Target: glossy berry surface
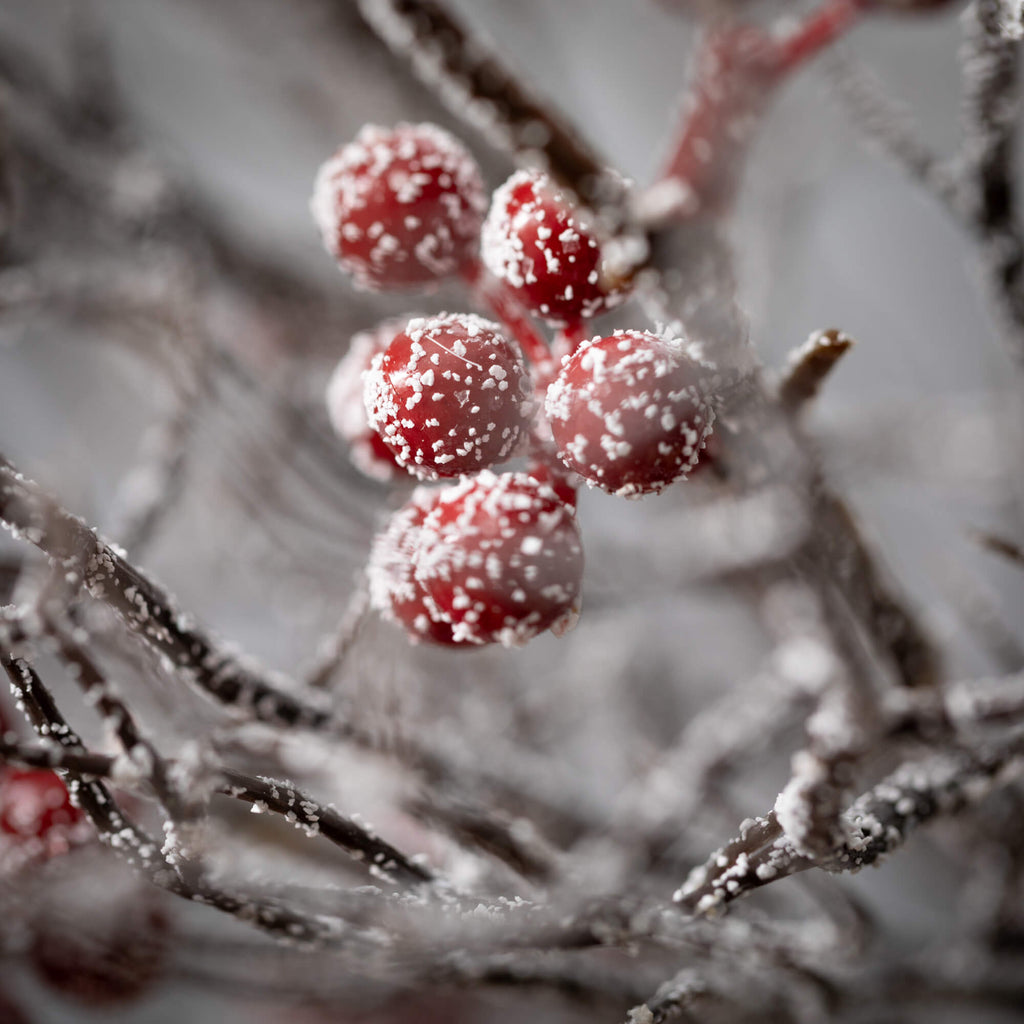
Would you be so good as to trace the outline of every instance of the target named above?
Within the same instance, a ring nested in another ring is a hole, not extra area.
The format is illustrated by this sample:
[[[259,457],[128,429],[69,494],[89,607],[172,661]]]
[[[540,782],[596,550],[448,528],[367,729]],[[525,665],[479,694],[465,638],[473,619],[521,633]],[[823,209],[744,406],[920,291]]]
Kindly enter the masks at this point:
[[[695,468],[712,427],[714,414],[702,384],[710,369],[695,359],[682,342],[635,330],[618,332],[583,343],[564,363],[546,398],[546,410],[562,462],[592,485],[625,496],[655,493]]]
[[[352,462],[367,476],[383,481],[407,477],[407,470],[396,461],[394,453],[368,423],[363,398],[363,375],[369,369],[374,357],[383,352],[407,323],[407,319],[391,319],[371,330],[357,333],[352,338],[347,352],[337,365],[329,381],[326,396],[326,405],[329,418],[336,433],[348,443]]]
[[[365,126],[354,141],[342,147],[319,171],[310,207],[327,249],[361,287],[372,290],[424,286],[455,273],[475,256],[486,201],[478,165],[466,149],[453,136],[432,124],[400,124],[393,128]]]
[[[441,491],[418,488],[407,503],[392,515],[387,524],[374,540],[367,566],[367,574],[371,605],[388,620],[401,626],[415,642],[423,640],[442,645],[455,645],[451,625],[436,615],[424,588],[415,577],[413,560],[423,545],[422,537],[424,520],[439,498]]]
[[[561,326],[575,324],[604,310],[621,298],[621,294],[610,287],[603,272],[601,248],[592,230],[574,210],[572,203],[547,176],[533,171],[519,171],[495,192],[481,237],[482,258],[490,272],[508,284],[524,304],[552,325]]]
[[[44,770],[12,770],[0,777],[0,832],[22,839],[44,839],[52,832],[69,830],[82,819],[82,814],[71,802],[66,786],[55,772]]]
[[[511,457],[534,416],[530,378],[518,347],[504,338],[496,324],[473,315],[460,314],[411,320],[382,354],[375,357],[363,381],[367,420],[399,463],[423,480],[470,474]]]
[[[418,548],[413,554],[414,576],[425,592],[433,617],[450,624],[455,643],[521,645],[549,628],[560,634],[573,626],[578,614],[583,563],[582,543],[574,511],[557,497],[550,487],[523,473],[494,474],[485,472],[443,490],[425,518]]]

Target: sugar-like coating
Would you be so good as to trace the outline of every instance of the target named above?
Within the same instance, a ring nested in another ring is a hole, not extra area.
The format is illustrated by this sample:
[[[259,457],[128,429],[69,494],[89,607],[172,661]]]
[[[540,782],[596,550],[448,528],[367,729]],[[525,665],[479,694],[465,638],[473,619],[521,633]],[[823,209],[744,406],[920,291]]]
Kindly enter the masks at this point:
[[[713,426],[714,410],[705,384],[712,372],[682,341],[632,329],[589,340],[564,360],[558,377],[548,389],[545,406],[559,454],[566,466],[584,478],[588,484],[626,497],[658,492],[677,479],[683,478],[696,466]]]
[[[310,207],[326,248],[354,278],[358,286],[369,290],[423,286],[453,274],[475,257],[486,200],[479,168],[470,153],[454,137],[434,124],[400,124],[392,128],[366,125],[354,141],[340,148],[319,170]]]
[[[352,337],[348,350],[331,375],[326,392],[326,406],[329,419],[336,433],[348,443],[352,462],[366,475],[385,482],[408,476],[407,470],[396,461],[394,454],[368,422],[363,397],[364,386],[363,379],[375,356],[383,352],[407,323],[407,318],[388,319],[370,330],[357,333]]]
[[[420,486],[405,505],[393,514],[384,528],[374,539],[367,565],[367,575],[370,603],[384,618],[401,626],[414,642],[427,641],[442,645],[455,644],[451,626],[435,613],[424,588],[414,577],[414,558],[423,545],[422,537],[424,519],[437,502],[442,492]]]
[[[477,645],[499,643],[505,646],[520,646],[549,628],[559,636],[574,625],[578,617],[583,563],[582,544],[575,513],[545,484],[524,473],[494,474],[486,471],[444,489],[423,522],[419,548],[414,556],[414,576],[424,589],[434,618],[450,624],[455,643]]]
[[[568,326],[603,311],[622,299],[623,292],[610,286],[603,268],[601,248],[592,229],[550,178],[536,171],[518,171],[496,191],[481,236],[481,255],[486,266],[495,276],[505,281],[533,311],[554,326]]]
[[[413,319],[396,335],[384,352],[377,355],[364,377],[364,402],[369,423],[399,463],[422,480],[451,478],[483,469],[510,458],[526,435],[535,410],[530,376],[518,347],[503,336],[498,325],[473,314],[443,314],[437,317]]]

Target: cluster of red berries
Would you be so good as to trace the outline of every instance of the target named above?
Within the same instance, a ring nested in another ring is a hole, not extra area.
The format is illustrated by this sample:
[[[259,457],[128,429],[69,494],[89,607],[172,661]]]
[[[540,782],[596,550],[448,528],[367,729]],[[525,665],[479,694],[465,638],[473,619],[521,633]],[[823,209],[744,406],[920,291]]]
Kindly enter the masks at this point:
[[[583,560],[574,502],[578,478],[612,493],[635,496],[657,492],[695,468],[712,428],[711,369],[688,344],[664,334],[629,329],[583,342],[583,322],[628,298],[629,282],[610,268],[597,226],[548,176],[520,170],[495,192],[487,217],[481,172],[464,146],[437,126],[401,124],[393,129],[368,127],[324,164],[318,176],[311,207],[328,250],[361,287],[375,289],[428,285],[457,275],[503,324],[467,313],[388,321],[356,337],[332,376],[327,396],[330,419],[362,470],[378,479],[460,480],[441,489],[418,488],[375,539],[368,568],[373,607],[404,627],[411,637],[448,645],[521,644],[549,628],[557,634],[572,625],[578,612]],[[530,316],[559,329],[565,355],[558,368]],[[490,469],[520,455],[528,460],[527,472],[492,473]]]

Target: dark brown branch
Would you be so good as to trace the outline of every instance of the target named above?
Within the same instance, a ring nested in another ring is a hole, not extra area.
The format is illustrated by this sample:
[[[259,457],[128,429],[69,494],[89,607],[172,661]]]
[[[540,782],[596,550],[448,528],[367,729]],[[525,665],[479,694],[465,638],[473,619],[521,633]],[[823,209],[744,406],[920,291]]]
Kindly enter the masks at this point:
[[[980,530],[972,530],[971,535],[975,541],[988,550],[1000,556],[1019,567],[1024,567],[1024,547],[1005,537],[988,531]]]
[[[263,670],[244,665],[216,644],[203,630],[178,611],[169,595],[31,482],[0,456],[0,519],[14,533],[34,543],[64,570],[66,578],[71,578],[116,611],[127,627],[162,655],[166,655],[185,678],[222,705],[263,722],[286,726],[324,727],[331,719],[326,709],[283,691]]]
[[[799,853],[771,816],[757,820],[735,840],[714,854],[675,895],[676,902],[688,913],[706,913],[771,882],[817,865],[831,872],[857,871],[899,848],[915,829],[938,816],[954,814],[985,796],[1004,768],[1024,755],[1024,737],[1018,736],[988,749],[941,754],[904,765],[853,803],[844,815],[847,836],[828,858],[813,859]]]
[[[78,750],[50,743],[31,745],[4,737],[0,737],[0,761],[25,768],[59,770],[73,772],[80,776],[91,776],[97,778],[109,778],[113,772],[117,760],[114,756]]]
[[[585,201],[600,208],[621,198],[621,186],[609,172],[605,163],[562,118],[528,91],[484,40],[477,38],[441,3],[430,0],[358,0],[358,7],[369,25],[395,53],[407,59],[416,74],[456,116],[481,133],[490,145],[519,157],[540,154],[551,174]]]
[[[778,395],[783,407],[793,412],[797,412],[815,397],[822,383],[838,362],[854,343],[852,338],[837,329],[830,329],[813,333],[806,343],[791,353],[788,363],[778,387]]]
[[[311,835],[322,835],[360,861],[375,875],[408,886],[421,886],[435,881],[435,876],[425,865],[405,854],[364,827],[343,816],[332,808],[319,804],[297,789],[286,783],[268,778],[251,776],[231,769],[221,769],[217,774],[225,781],[218,783],[218,792],[268,809],[284,816]]]
[[[1011,355],[1019,366],[1024,368],[1024,242],[1018,215],[1016,189],[1016,157],[1019,111],[1020,44],[1002,35],[1002,6],[999,0],[974,0],[964,15],[964,46],[961,54],[964,88],[964,140],[961,153],[962,183],[966,214],[979,239],[982,262],[988,282],[1006,325],[1004,334]]]

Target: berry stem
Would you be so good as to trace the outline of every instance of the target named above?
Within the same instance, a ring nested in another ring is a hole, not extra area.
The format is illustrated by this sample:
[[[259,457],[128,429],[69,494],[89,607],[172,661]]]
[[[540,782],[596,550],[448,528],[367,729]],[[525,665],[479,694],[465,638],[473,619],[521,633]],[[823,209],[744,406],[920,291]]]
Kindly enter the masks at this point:
[[[788,34],[779,39],[776,45],[777,67],[780,78],[796,70],[799,66],[835,41],[857,24],[865,8],[864,0],[828,0],[823,5],[809,15]]]
[[[488,274],[479,261],[472,261],[464,266],[462,273],[463,278],[480,303],[488,309],[511,333],[532,365],[535,378],[540,374],[550,374],[554,372],[555,364],[547,341],[534,324],[521,304],[505,283]]]
[[[678,135],[652,194],[658,218],[682,220],[700,213],[719,212],[731,205],[745,163],[749,143],[776,89],[787,77],[858,23],[867,0],[827,0],[789,31],[776,38],[752,25],[728,22],[711,28],[698,47]]]

